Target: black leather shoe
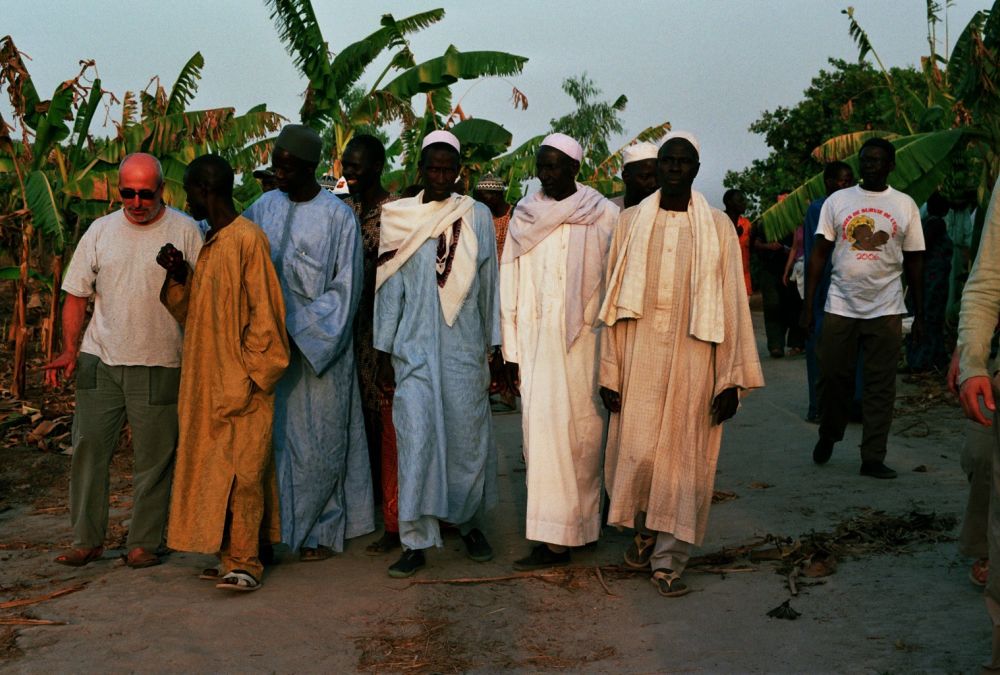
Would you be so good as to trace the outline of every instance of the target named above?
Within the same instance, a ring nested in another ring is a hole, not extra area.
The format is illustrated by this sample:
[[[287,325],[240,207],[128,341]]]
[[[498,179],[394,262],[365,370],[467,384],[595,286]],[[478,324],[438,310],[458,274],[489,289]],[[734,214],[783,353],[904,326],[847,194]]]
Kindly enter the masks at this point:
[[[494,556],[493,550],[485,537],[481,531],[477,529],[472,529],[468,534],[462,535],[462,539],[466,547],[468,557],[477,562],[485,562],[491,560]]]
[[[828,462],[832,455],[834,442],[823,438],[820,438],[814,447],[813,454],[812,456],[814,463],[822,465]]]
[[[867,476],[879,479],[895,479],[897,476],[897,472],[888,467],[882,462],[863,462],[860,471],[860,475]]]
[[[545,543],[535,546],[527,557],[515,561],[513,564],[514,570],[524,571],[565,565],[570,562],[570,554],[569,550],[559,553],[553,552]]]
[[[411,576],[425,566],[426,562],[423,550],[419,549],[404,550],[399,560],[388,568],[388,573],[390,577],[397,578],[406,578]]]

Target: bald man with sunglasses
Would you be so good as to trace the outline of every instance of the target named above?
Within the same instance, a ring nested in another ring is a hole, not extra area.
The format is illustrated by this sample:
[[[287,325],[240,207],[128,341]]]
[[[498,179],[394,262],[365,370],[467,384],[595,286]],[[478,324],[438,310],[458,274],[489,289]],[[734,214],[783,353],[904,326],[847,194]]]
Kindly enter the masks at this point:
[[[159,564],[158,548],[163,543],[177,434],[177,400],[182,342],[181,328],[158,300],[164,273],[155,261],[160,248],[169,243],[183,252],[185,259],[196,261],[202,245],[202,235],[193,219],[163,204],[164,178],[157,158],[138,152],[124,158],[119,168],[119,191],[123,208],[94,221],[78,242],[61,288],[66,294],[62,312],[63,350],[45,369],[48,387],[76,376],[76,405],[72,435],[73,451],[70,486],[70,511],[74,537],[73,548],[54,562],[78,568],[102,557],[108,521],[108,496],[110,462],[125,420],[129,421],[134,449],[133,512],[128,534],[126,564],[134,568]],[[84,332],[89,299],[94,300],[94,311]]]

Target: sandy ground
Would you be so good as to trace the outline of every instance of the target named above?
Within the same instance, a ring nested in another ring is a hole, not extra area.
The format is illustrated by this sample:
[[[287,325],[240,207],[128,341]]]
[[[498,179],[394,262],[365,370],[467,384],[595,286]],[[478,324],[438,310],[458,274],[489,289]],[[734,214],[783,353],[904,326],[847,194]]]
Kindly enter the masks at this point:
[[[228,595],[195,575],[211,558],[174,553],[162,567],[128,570],[115,559],[120,550],[79,571],[55,565],[50,559],[71,540],[66,514],[38,513],[28,505],[0,515],[0,602],[86,584],[79,592],[1,614],[59,621],[66,624],[16,628],[0,646],[1,672],[133,671],[422,672],[496,671],[651,672],[975,672],[989,654],[990,631],[980,590],[967,581],[969,561],[959,555],[953,542],[915,544],[899,555],[867,555],[843,561],[824,584],[803,588],[790,603],[802,616],[794,621],[769,618],[766,613],[792,596],[772,563],[753,564],[752,570],[723,575],[693,570],[686,577],[696,592],[678,599],[660,598],[645,576],[604,573],[605,590],[593,568],[618,563],[629,535],[607,530],[596,549],[574,553],[575,573],[468,585],[414,585],[385,575],[393,557],[372,558],[363,549],[375,534],[351,541],[345,554],[320,563],[300,563],[290,556],[269,571],[260,592]],[[961,517],[968,487],[958,465],[964,430],[958,409],[943,405],[896,419],[887,462],[901,472],[898,481],[879,481],[858,476],[860,427],[852,425],[827,466],[813,466],[810,454],[817,428],[804,422],[805,366],[802,357],[764,362],[768,387],[749,396],[735,419],[727,424],[716,488],[736,493],[736,499],[715,505],[702,553],[745,543],[767,534],[790,536],[825,530],[871,506],[897,515],[917,510]],[[500,503],[486,529],[497,557],[482,565],[467,560],[458,535],[449,535],[443,549],[431,551],[416,581],[511,575],[511,562],[528,551],[523,537],[524,483],[519,415],[493,417],[500,454]],[[916,387],[901,383],[899,396],[917,396]]]

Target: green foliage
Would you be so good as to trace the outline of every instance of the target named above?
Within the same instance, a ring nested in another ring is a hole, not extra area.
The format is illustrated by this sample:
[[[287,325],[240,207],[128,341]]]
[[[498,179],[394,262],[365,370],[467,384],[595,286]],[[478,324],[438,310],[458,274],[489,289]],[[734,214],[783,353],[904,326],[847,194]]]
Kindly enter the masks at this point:
[[[444,55],[424,62],[409,69],[385,85],[385,90],[402,100],[407,100],[419,93],[424,93],[447,87],[461,79],[475,79],[488,76],[507,76],[519,73],[527,62],[527,58],[501,52],[491,51],[461,52],[450,44]]]
[[[39,170],[33,170],[28,175],[25,182],[26,199],[35,225],[47,238],[57,253],[61,253],[66,244],[64,221],[59,204],[47,177],[45,173]]]
[[[910,195],[918,203],[923,203],[944,179],[948,159],[961,149],[960,142],[966,132],[960,129],[941,132],[929,132],[895,139],[891,141],[896,148],[896,168],[888,180],[891,186]],[[772,206],[761,215],[761,221],[768,239],[776,240],[795,230],[802,223],[810,201],[825,196],[822,170],[789,194],[783,201]],[[857,174],[858,168],[858,154],[843,158]]]
[[[866,130],[841,135],[830,139],[814,149],[811,155],[813,159],[822,164],[845,159],[857,153],[865,141],[872,138],[884,138],[891,140],[899,137],[899,135],[888,131]]]
[[[204,64],[204,59],[200,52],[196,52],[182,68],[167,100],[164,112],[168,115],[182,113],[188,106],[196,93]]]
[[[750,213],[759,213],[774,204],[778,194],[788,192],[822,170],[822,164],[812,155],[815,150],[833,137],[876,129],[905,134],[906,130],[896,119],[894,100],[883,77],[868,63],[854,64],[842,60],[830,59],[831,69],[822,69],[803,93],[803,100],[795,106],[766,111],[749,127],[751,132],[762,135],[771,152],[766,158],[754,161],[750,166],[738,172],[726,172],[724,187],[741,189],[747,196],[751,208]],[[912,68],[892,70],[895,83],[918,88],[923,81],[922,73]],[[908,103],[915,112],[923,104],[912,100]]]
[[[444,18],[444,10],[436,9],[397,19],[390,14],[382,15],[380,28],[366,37],[343,48],[332,60],[310,0],[266,0],[282,41],[298,69],[308,80],[305,101],[300,111],[302,122],[325,131],[326,166],[336,175],[340,174],[339,158],[353,135],[363,129],[369,134],[393,121],[402,121],[403,129],[399,141],[388,148],[390,156],[403,158],[403,166],[385,178],[391,188],[413,178],[420,140],[426,131],[447,126],[452,113],[449,86],[460,79],[513,75],[520,72],[528,59],[503,52],[482,51],[461,52],[452,45],[439,57],[417,64],[406,36],[430,26]],[[376,78],[371,89],[359,96],[357,84],[365,72],[385,50],[394,50],[388,64]],[[426,109],[422,117],[413,112],[412,98],[425,93]],[[391,72],[396,76],[383,86],[383,81]]]
[[[580,77],[570,77],[563,81],[562,88],[573,100],[577,107],[575,111],[550,121],[551,129],[555,132],[565,133],[579,141],[585,153],[581,173],[587,176],[610,152],[607,141],[612,134],[622,133],[624,129],[620,116],[627,104],[627,96],[621,95],[613,101],[597,101],[602,92],[584,72]]]

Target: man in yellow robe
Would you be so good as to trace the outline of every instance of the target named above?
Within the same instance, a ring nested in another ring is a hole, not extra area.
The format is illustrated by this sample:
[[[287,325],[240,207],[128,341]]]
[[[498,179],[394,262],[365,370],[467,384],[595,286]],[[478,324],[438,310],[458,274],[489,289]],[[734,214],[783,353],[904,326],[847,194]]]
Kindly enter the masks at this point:
[[[662,596],[673,597],[689,592],[681,577],[693,546],[700,544],[705,534],[724,422],[736,413],[740,392],[764,385],[745,291],[739,242],[728,217],[690,188],[700,166],[696,139],[688,133],[676,132],[668,135],[657,156],[658,191],[621,214],[609,254],[607,292],[599,317],[607,326],[601,343],[600,394],[611,415],[605,465],[606,483],[611,499],[608,523],[637,529],[636,538],[625,554],[625,562],[635,568],[652,567],[652,581]]]
[[[191,215],[210,224],[205,244],[193,271],[180,253],[169,244],[162,249],[156,261],[168,271],[160,299],[185,330],[178,411],[179,440],[169,519],[168,544],[173,549],[205,553],[220,553],[221,566],[217,589],[247,591],[259,589],[263,568],[259,556],[259,541],[276,542],[281,539],[271,441],[274,407],[274,387],[289,363],[282,291],[270,258],[268,239],[257,225],[237,213],[232,202],[233,171],[225,160],[212,154],[196,158],[185,171],[184,184]]]

